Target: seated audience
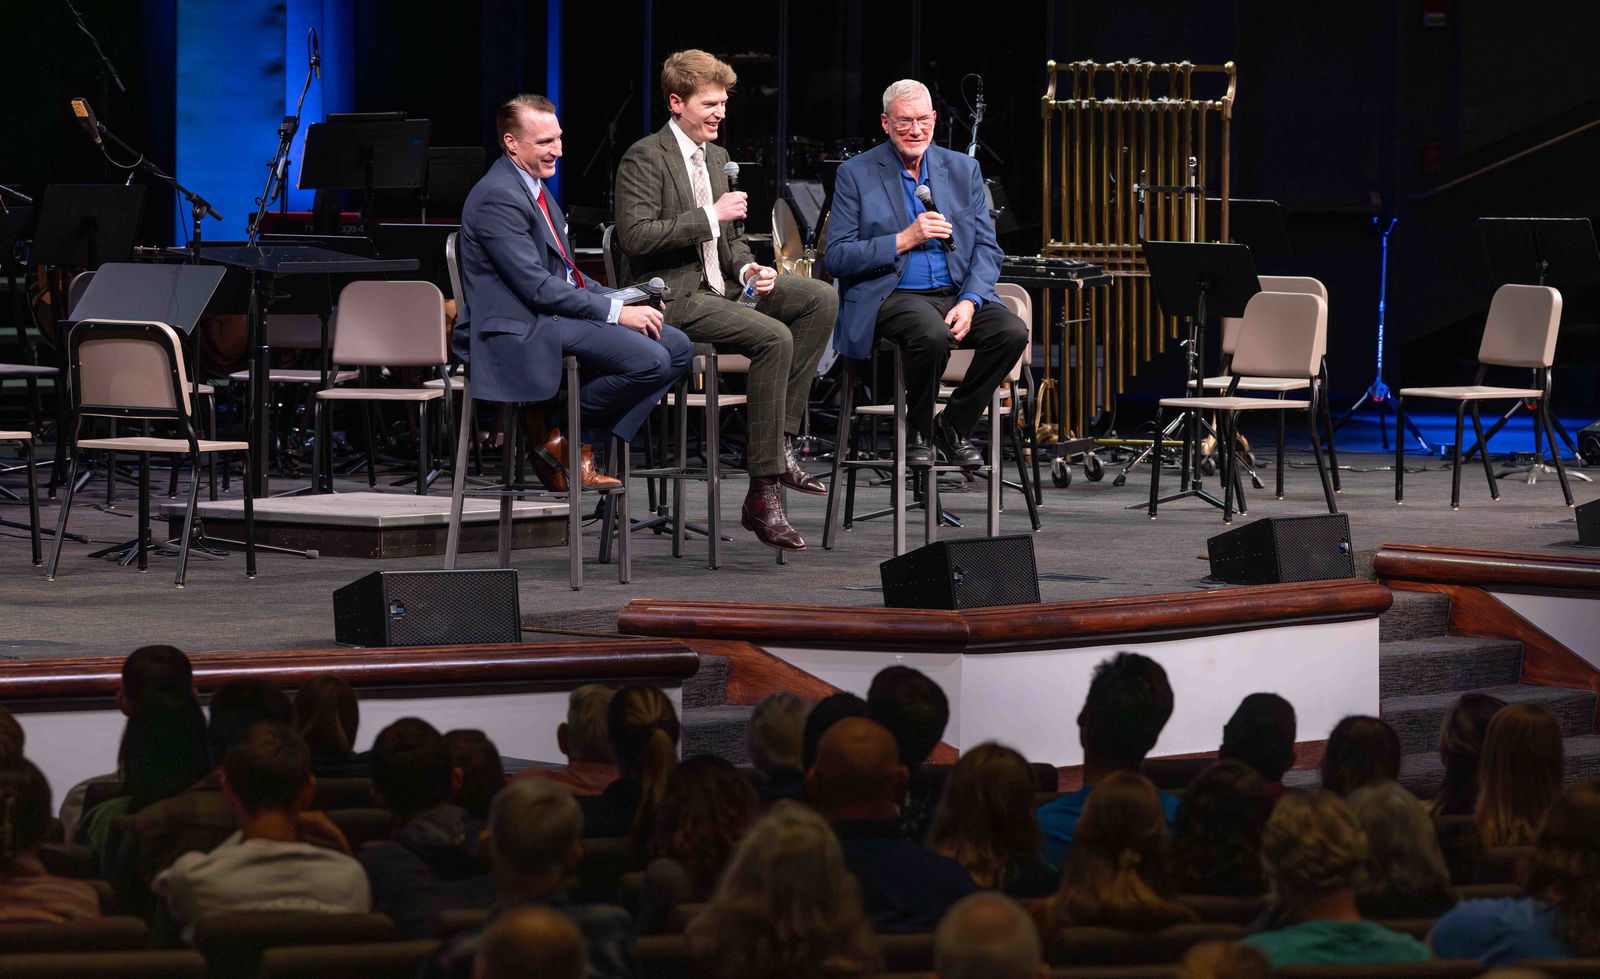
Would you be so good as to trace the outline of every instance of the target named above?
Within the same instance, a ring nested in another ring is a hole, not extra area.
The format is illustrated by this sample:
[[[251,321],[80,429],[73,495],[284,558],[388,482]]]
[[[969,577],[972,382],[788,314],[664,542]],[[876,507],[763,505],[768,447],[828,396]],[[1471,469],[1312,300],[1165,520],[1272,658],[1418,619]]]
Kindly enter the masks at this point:
[[[1353,715],[1344,718],[1334,727],[1327,742],[1320,770],[1321,788],[1343,797],[1363,786],[1398,780],[1401,755],[1401,745],[1397,734],[1386,722],[1371,716]]]
[[[920,670],[898,665],[885,668],[874,676],[867,695],[868,715],[888,729],[894,737],[899,748],[901,762],[910,774],[906,796],[901,807],[902,822],[908,836],[919,843],[925,836],[941,791],[944,773],[933,774],[923,771],[922,767],[941,738],[949,719],[948,699],[942,689]]]
[[[1042,837],[1034,804],[1035,778],[1025,759],[1014,750],[990,741],[968,750],[950,770],[928,837],[928,846],[963,865],[978,886],[1020,898],[1046,897],[1055,891],[1058,877],[1044,862],[1041,853]]]
[[[1524,897],[1464,901],[1437,922],[1429,939],[1438,957],[1474,959],[1490,966],[1512,965],[1525,959],[1600,958],[1600,781],[1586,781],[1566,790],[1553,801],[1537,836],[1536,851]]]
[[[582,859],[583,813],[571,795],[562,787],[543,779],[517,779],[508,784],[493,800],[489,823],[489,844],[497,893],[490,911],[489,929],[511,910],[530,906],[559,911],[574,922],[582,936],[588,965],[587,975],[596,979],[619,979],[636,975],[633,922],[627,912],[613,905],[573,903],[563,890],[563,881],[574,875]],[[419,979],[468,979],[474,974],[475,960],[486,939],[486,930],[471,930],[447,940],[418,972]]]
[[[1224,727],[1223,738],[1218,754],[1219,760],[1238,760],[1248,765],[1262,776],[1271,799],[1275,802],[1284,792],[1282,777],[1294,764],[1297,721],[1293,707],[1285,698],[1273,693],[1255,693],[1246,696]]]
[[[607,720],[608,739],[620,776],[599,795],[579,798],[588,834],[595,837],[631,837],[641,851],[651,830],[669,778],[677,764],[679,721],[670,699],[655,686],[632,683],[616,691],[609,706]]]
[[[425,937],[437,912],[450,909],[487,907],[494,898],[494,882],[479,840],[485,827],[451,801],[462,780],[461,769],[452,766],[442,735],[426,721],[404,717],[385,728],[374,742],[370,756],[375,800],[393,814],[393,827],[387,840],[368,842],[357,856],[371,883],[374,910],[390,915],[403,938]]]
[[[877,971],[880,964],[871,925],[864,911],[858,882],[846,869],[838,840],[822,817],[802,804],[782,799],[745,834],[706,909],[689,924],[686,935],[695,964],[694,975],[725,979],[806,979],[867,974]]]
[[[13,714],[6,708],[0,706],[0,765],[10,764],[23,758],[25,749],[25,732]]]
[[[370,776],[368,755],[354,751],[359,723],[359,708],[356,693],[347,681],[330,672],[310,677],[297,691],[293,701],[294,728],[310,749],[313,774],[319,778],[365,778]]]
[[[1355,893],[1367,858],[1366,839],[1346,805],[1335,793],[1290,791],[1278,802],[1263,834],[1262,856],[1272,895],[1294,924],[1250,936],[1244,942],[1262,951],[1275,969],[1298,964],[1349,964],[1427,961],[1431,956],[1428,948],[1416,939],[1362,918]]]
[[[123,794],[107,799],[82,815],[74,839],[89,845],[104,867],[120,843],[121,835],[115,828],[120,817],[135,814],[155,804],[178,795],[205,778],[212,769],[207,747],[205,716],[191,690],[175,691],[147,691],[129,705],[131,710],[119,746],[118,769],[122,776]]]
[[[1356,790],[1345,800],[1367,840],[1368,856],[1365,875],[1357,888],[1358,907],[1363,917],[1373,919],[1435,918],[1456,904],[1449,875],[1430,820],[1420,801],[1398,783],[1388,782]]]
[[[1191,783],[1178,810],[1172,844],[1174,877],[1179,893],[1244,896],[1263,894],[1266,888],[1260,860],[1261,836],[1274,804],[1266,782],[1256,770],[1241,760],[1223,760],[1205,769]]]
[[[807,715],[803,731],[802,746],[802,763],[805,771],[809,773],[815,762],[817,749],[822,737],[835,723],[847,717],[869,717],[867,703],[854,693],[840,692],[824,698],[815,705]]]
[[[1194,912],[1177,900],[1177,890],[1167,870],[1166,834],[1167,822],[1161,801],[1153,784],[1141,774],[1125,771],[1108,774],[1087,801],[1064,865],[1058,892],[1047,902],[1045,918],[1051,929],[1068,926],[1097,926],[1144,931],[1197,920]]]
[[[758,815],[759,801],[753,786],[731,763],[714,755],[702,754],[681,762],[669,777],[644,853],[653,861],[670,862],[684,875],[687,892],[677,895],[678,900],[699,903],[706,901],[743,834]]]
[[[752,765],[762,776],[758,791],[763,806],[782,798],[804,801],[803,741],[806,722],[814,704],[786,690],[767,695],[756,707],[750,719],[747,734],[747,752]]]
[[[1545,813],[1561,791],[1564,767],[1562,734],[1559,722],[1549,710],[1534,703],[1511,703],[1495,714],[1487,729],[1479,766],[1479,792],[1474,814],[1483,848],[1532,844]]]
[[[1162,666],[1142,654],[1122,652],[1096,666],[1084,706],[1077,717],[1080,741],[1084,751],[1083,787],[1039,806],[1038,815],[1046,846],[1046,859],[1053,868],[1062,865],[1087,799],[1099,781],[1116,772],[1139,772],[1147,753],[1153,748],[1174,707],[1173,694]],[[1163,791],[1160,798],[1169,824],[1175,818],[1179,799]]]
[[[1443,779],[1428,807],[1431,816],[1472,815],[1477,801],[1479,760],[1488,726],[1494,716],[1506,704],[1503,700],[1486,694],[1468,693],[1462,696],[1445,717],[1440,732],[1439,753],[1444,769]]]
[[[462,770],[461,784],[455,794],[455,800],[472,818],[481,822],[487,821],[492,799],[507,782],[502,759],[497,747],[483,731],[474,729],[458,729],[446,733],[443,737],[453,767]]]
[[[1045,979],[1050,971],[1043,961],[1041,945],[1033,920],[1025,910],[1013,900],[999,894],[985,892],[968,896],[955,904],[941,922],[935,934],[934,979]]]
[[[249,729],[225,755],[222,766],[222,794],[240,829],[210,852],[188,852],[155,878],[151,889],[165,900],[174,919],[185,927],[185,938],[192,934],[192,925],[203,916],[225,912],[287,910],[333,913],[365,913],[371,904],[368,880],[340,831],[322,813],[308,811],[315,785],[306,744],[284,723],[264,723]]]
[[[1274,971],[1265,956],[1257,949],[1237,942],[1208,941],[1193,945],[1185,955],[1178,969],[1177,979],[1270,979]]]
[[[617,779],[618,773],[607,735],[607,714],[615,689],[601,684],[585,684],[569,693],[567,720],[557,727],[558,748],[568,760],[565,768],[528,768],[518,773],[516,777],[537,777],[547,779],[563,786],[574,796],[598,795]]]
[[[99,895],[87,882],[51,876],[33,851],[44,841],[51,824],[51,802],[49,784],[37,767],[23,757],[0,762],[0,922],[68,922],[100,917]]]
[[[524,979],[530,975],[541,979],[585,979],[588,967],[583,936],[569,917],[553,909],[541,907],[523,907],[510,910],[500,916],[485,930],[476,956],[473,979]]]
[[[833,725],[821,739],[815,765],[807,774],[808,800],[832,824],[839,839],[846,866],[860,883],[865,909],[879,932],[931,932],[951,903],[978,889],[962,865],[907,838],[899,819],[897,800],[903,797],[907,774],[892,734],[875,720],[852,716]]]

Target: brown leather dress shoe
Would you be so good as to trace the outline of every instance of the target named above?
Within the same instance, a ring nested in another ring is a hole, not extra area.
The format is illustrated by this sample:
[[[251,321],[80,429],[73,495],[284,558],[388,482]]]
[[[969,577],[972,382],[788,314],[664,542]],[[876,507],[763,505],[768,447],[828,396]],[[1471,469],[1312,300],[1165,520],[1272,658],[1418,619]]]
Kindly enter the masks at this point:
[[[563,461],[568,450],[566,441],[559,428],[551,428],[543,444],[536,446],[531,456],[533,467],[542,484],[551,492],[568,492],[568,471]],[[598,471],[594,465],[591,446],[586,444],[581,447],[581,481],[583,486],[589,488],[613,488],[621,486],[621,481]]]
[[[779,477],[752,477],[749,490],[743,504],[741,515],[741,526],[755,534],[760,542],[775,549],[789,551],[805,550],[807,544],[787,520],[782,495]]]
[[[777,477],[786,487],[810,495],[825,495],[828,491],[826,485],[803,468],[799,462],[793,446],[793,436],[786,435],[784,441],[784,451],[785,471]]]

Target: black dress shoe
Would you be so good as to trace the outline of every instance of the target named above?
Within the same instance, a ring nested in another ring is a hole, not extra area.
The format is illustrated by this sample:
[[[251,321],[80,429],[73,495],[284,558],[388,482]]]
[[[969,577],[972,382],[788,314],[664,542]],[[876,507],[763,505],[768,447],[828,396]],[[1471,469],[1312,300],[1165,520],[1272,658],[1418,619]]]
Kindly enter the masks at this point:
[[[933,443],[937,450],[940,461],[946,464],[959,465],[965,468],[978,468],[984,463],[982,454],[967,437],[956,432],[947,421],[940,417],[934,423]]]
[[[933,451],[923,434],[911,428],[907,433],[906,454],[906,464],[916,466],[924,466],[933,464]]]
[[[785,435],[784,450],[785,470],[778,477],[784,486],[802,493],[813,495],[825,495],[828,491],[826,485],[800,465],[793,446],[793,437]]]

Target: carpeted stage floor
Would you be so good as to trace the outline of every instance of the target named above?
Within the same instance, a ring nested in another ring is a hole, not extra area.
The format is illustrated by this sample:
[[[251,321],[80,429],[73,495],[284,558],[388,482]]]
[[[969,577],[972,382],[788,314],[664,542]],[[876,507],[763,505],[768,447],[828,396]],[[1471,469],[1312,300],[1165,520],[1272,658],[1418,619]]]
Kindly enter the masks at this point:
[[[25,533],[7,528],[0,537],[0,655],[17,658],[120,654],[139,644],[166,641],[189,651],[312,648],[333,646],[331,592],[372,570],[438,569],[440,557],[378,561],[326,557],[314,560],[263,551],[257,580],[244,579],[242,553],[219,561],[191,558],[187,589],[172,586],[175,557],[154,557],[148,574],[85,556],[91,547],[68,541],[57,581],[49,582],[29,562]],[[633,597],[684,597],[760,603],[867,605],[879,603],[877,563],[890,553],[888,520],[860,523],[830,551],[820,549],[824,498],[789,497],[793,521],[813,546],[782,567],[736,523],[744,484],[736,479],[726,485],[724,567],[712,572],[705,567],[703,542],[690,541],[682,559],[671,558],[669,537],[634,534],[634,582],[618,585],[614,568],[593,563],[595,537],[589,536],[586,587],[577,593],[567,588],[564,547],[514,551],[525,626],[550,629],[613,631],[616,611]],[[1054,488],[1046,475],[1043,527],[1035,537],[1042,596],[1047,602],[1218,587],[1207,581],[1206,539],[1224,529],[1218,510],[1194,500],[1164,506],[1157,521],[1125,506],[1147,499],[1148,468],[1140,468],[1123,488],[1085,480],[1079,468],[1069,488]],[[1551,553],[1580,553],[1571,511],[1564,507],[1553,473],[1529,487],[1521,476],[1501,481],[1502,500],[1491,502],[1476,462],[1463,473],[1463,506],[1458,513],[1448,508],[1450,471],[1438,458],[1410,457],[1405,506],[1394,506],[1387,455],[1346,453],[1341,509],[1351,517],[1359,574],[1370,574],[1370,554],[1382,542],[1441,544]],[[1323,512],[1319,484],[1307,453],[1291,453],[1285,500],[1272,500],[1270,460],[1261,469],[1269,489],[1252,493],[1249,519]],[[93,508],[104,492],[98,482],[79,498],[70,529],[107,543],[129,537],[136,502],[130,486],[115,516]],[[982,534],[982,485],[972,483],[968,492],[945,492],[945,505],[968,521],[965,529],[945,529],[946,537]],[[1026,514],[1020,496],[1008,491],[1002,533],[1027,532]],[[889,494],[881,487],[862,492],[861,510],[879,507]],[[704,516],[704,495],[697,484],[690,489],[690,519]],[[1600,497],[1600,486],[1573,481],[1579,504]],[[493,553],[464,555],[462,567],[491,567]],[[23,521],[26,507],[7,503],[0,516]],[[920,543],[920,513],[913,513],[912,542]],[[43,511],[47,527],[56,519],[53,503]]]

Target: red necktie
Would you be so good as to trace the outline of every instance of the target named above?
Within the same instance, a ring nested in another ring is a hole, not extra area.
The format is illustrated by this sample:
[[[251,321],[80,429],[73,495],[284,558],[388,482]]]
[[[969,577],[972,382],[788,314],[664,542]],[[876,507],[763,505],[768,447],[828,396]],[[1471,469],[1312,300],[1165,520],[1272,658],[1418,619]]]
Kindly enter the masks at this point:
[[[551,230],[559,251],[572,272],[575,285],[579,288],[584,288],[584,280],[582,275],[570,259],[562,242],[562,237],[554,227],[546,201],[542,181],[541,183],[537,201]]]

